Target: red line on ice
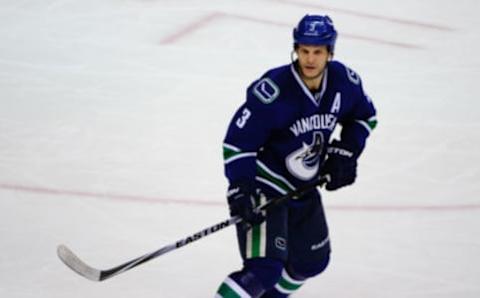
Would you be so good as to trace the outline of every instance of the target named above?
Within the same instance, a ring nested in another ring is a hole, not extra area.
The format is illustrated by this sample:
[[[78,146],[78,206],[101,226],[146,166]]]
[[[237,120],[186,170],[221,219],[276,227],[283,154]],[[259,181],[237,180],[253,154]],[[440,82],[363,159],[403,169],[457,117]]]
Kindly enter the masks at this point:
[[[220,202],[191,200],[189,199],[172,199],[149,197],[134,195],[129,195],[109,193],[99,192],[94,192],[71,190],[53,189],[53,188],[29,186],[22,185],[6,184],[0,184],[0,189],[23,192],[47,195],[68,196],[81,197],[96,198],[117,200],[137,202],[148,203],[159,203],[166,204],[170,203],[181,204],[210,205],[221,205]]]
[[[225,201],[212,201],[189,199],[170,199],[154,197],[149,197],[134,195],[129,195],[98,192],[93,192],[70,190],[55,189],[51,188],[30,186],[10,184],[0,183],[0,189],[44,195],[84,197],[99,199],[107,199],[121,201],[126,201],[153,204],[181,204],[205,206],[226,206]],[[338,211],[391,212],[414,211],[471,211],[480,209],[480,204],[462,204],[440,205],[326,205],[326,209]]]
[[[272,1],[279,2],[290,5],[302,7],[306,7],[324,10],[351,15],[353,16],[386,21],[399,24],[419,27],[423,28],[430,29],[445,31],[453,31],[454,29],[446,26],[428,23],[386,16],[368,13],[347,9],[316,4],[305,2],[300,1],[284,0],[270,0]]]
[[[359,35],[344,33],[340,33],[343,37],[353,39],[359,40],[386,45],[397,47],[413,49],[420,49],[421,47],[417,45],[399,42],[392,41],[381,39],[368,37]],[[252,22],[278,26],[285,27],[291,27],[291,24],[273,21],[246,16],[231,14],[223,14],[228,17],[251,21]]]
[[[263,24],[289,28],[293,26],[292,24],[251,17],[242,15],[218,12],[214,12],[203,17],[198,20],[191,23],[167,36],[160,41],[161,45],[171,44],[201,28],[206,26],[213,21],[223,17],[243,20]],[[409,49],[421,49],[422,47],[417,45],[406,43],[393,41],[346,33],[339,33],[346,38],[365,41],[367,42]]]
[[[373,211],[386,212],[391,211],[395,212],[408,211],[462,211],[475,210],[480,209],[480,204],[454,204],[450,205],[444,204],[446,205],[364,205],[360,205],[352,206],[343,205],[326,206],[327,209],[342,211],[367,211],[371,212]]]
[[[202,27],[209,23],[216,18],[221,16],[222,14],[220,13],[215,12],[208,14],[196,21],[191,23],[170,35],[162,39],[160,43],[163,44],[170,44],[175,42],[186,35],[190,34],[194,31],[197,30]]]

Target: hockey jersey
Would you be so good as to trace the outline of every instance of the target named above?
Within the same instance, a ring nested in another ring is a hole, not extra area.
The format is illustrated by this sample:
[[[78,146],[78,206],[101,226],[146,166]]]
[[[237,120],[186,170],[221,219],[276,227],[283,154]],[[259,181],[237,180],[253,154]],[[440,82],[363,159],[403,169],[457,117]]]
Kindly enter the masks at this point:
[[[341,139],[353,144],[360,153],[364,149],[366,139],[376,124],[376,113],[373,103],[363,90],[361,79],[354,71],[337,61],[330,61],[327,65],[319,90],[313,92],[307,88],[296,69],[295,63],[271,69],[248,87],[245,103],[237,110],[230,123],[223,144],[225,174],[230,182],[255,183],[258,187],[266,188],[283,195],[317,178],[324,159],[330,138],[337,124],[342,124]]]

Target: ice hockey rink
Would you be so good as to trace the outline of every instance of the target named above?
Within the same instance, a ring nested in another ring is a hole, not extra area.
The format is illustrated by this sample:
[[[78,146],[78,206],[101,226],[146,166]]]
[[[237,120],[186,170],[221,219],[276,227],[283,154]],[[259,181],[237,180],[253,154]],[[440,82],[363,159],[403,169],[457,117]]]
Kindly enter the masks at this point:
[[[377,298],[480,298],[480,106],[477,89],[480,76],[480,3],[475,0],[446,1],[260,0],[166,1],[158,0],[0,0],[0,298],[123,297],[163,298],[180,297],[211,297],[227,274],[241,267],[233,228],[228,228],[192,244],[169,253],[104,282],[91,282],[75,274],[56,257],[57,244],[66,244],[86,262],[98,268],[109,268],[154,250],[229,217],[225,199],[226,181],[223,176],[222,142],[228,121],[239,104],[244,100],[245,88],[267,69],[290,62],[291,30],[305,13],[330,14],[339,32],[335,57],[361,74],[365,88],[376,104],[379,122],[360,161],[358,179],[354,186],[323,195],[333,249],[330,267],[320,276],[307,282],[294,297]]]

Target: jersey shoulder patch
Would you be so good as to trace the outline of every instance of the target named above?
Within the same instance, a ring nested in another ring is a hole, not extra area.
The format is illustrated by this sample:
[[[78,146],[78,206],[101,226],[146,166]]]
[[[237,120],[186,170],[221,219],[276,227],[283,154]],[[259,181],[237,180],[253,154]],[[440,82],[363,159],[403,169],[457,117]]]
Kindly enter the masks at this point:
[[[355,85],[359,85],[361,81],[361,80],[358,74],[353,70],[346,66],[345,67],[345,71],[346,69],[347,76],[350,81],[351,82]]]
[[[256,98],[260,100],[261,102],[265,104],[269,104],[276,100],[280,94],[280,89],[276,83],[268,77],[264,77],[254,84],[252,91]]]
[[[354,85],[360,85],[361,83],[361,79],[359,75],[352,69],[349,67],[338,61],[329,62],[336,73],[345,78],[351,83]]]

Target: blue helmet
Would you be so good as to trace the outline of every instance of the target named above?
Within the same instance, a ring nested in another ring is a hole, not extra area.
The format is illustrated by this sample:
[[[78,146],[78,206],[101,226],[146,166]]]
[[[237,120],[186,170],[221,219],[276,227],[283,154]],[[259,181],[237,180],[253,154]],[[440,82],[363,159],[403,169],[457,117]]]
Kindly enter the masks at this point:
[[[317,15],[305,15],[300,21],[297,26],[293,31],[294,47],[298,47],[298,44],[313,45],[326,45],[329,51],[333,53],[337,36],[337,33],[334,27],[333,22],[327,15],[323,16]]]

